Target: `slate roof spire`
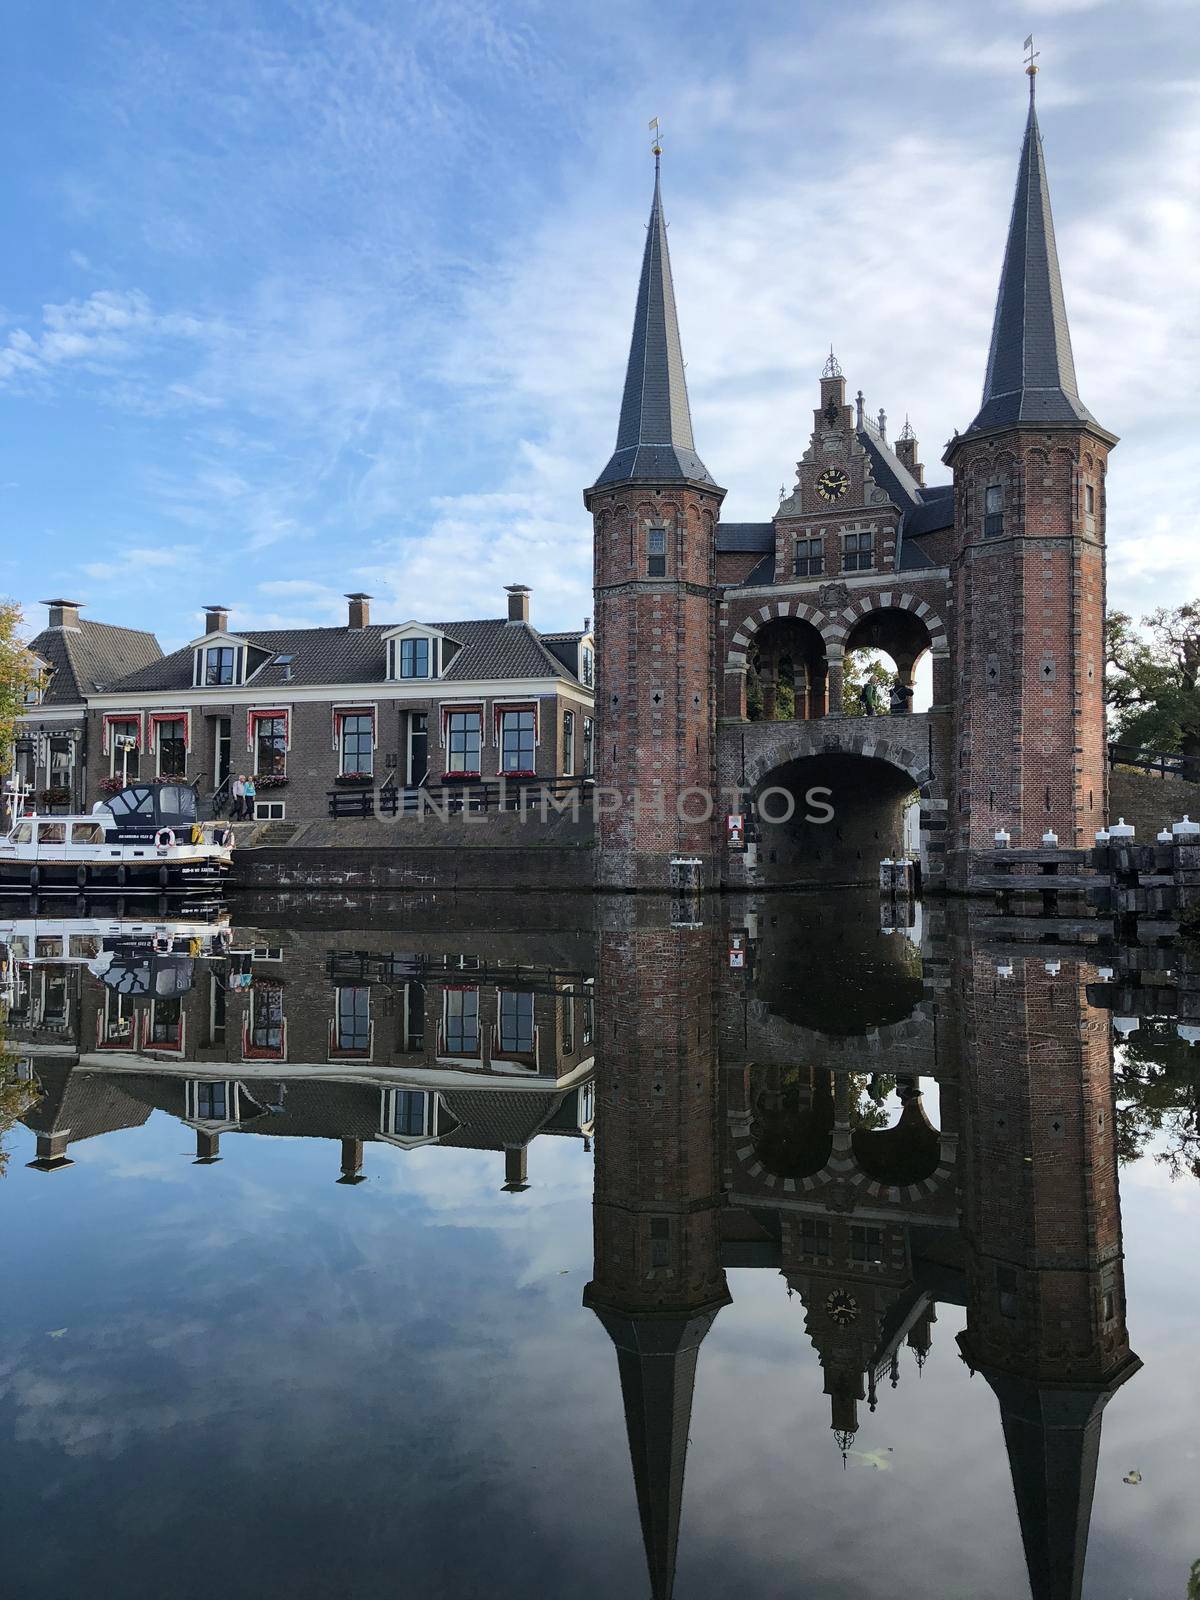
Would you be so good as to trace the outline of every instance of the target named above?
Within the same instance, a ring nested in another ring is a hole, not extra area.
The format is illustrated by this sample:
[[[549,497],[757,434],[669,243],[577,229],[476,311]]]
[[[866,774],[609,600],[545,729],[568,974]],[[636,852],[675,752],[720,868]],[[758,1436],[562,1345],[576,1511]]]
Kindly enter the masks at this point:
[[[661,194],[660,152],[656,145],[654,191],[635,312],[635,317],[615,451],[594,487],[629,481],[666,482],[690,481],[708,485],[714,482],[695,450]]]
[[[981,407],[968,433],[1021,424],[1046,425],[1097,424],[1079,397],[1054,232],[1045,162],[1034,97],[1036,66],[1030,72],[1030,102],[997,301]]]

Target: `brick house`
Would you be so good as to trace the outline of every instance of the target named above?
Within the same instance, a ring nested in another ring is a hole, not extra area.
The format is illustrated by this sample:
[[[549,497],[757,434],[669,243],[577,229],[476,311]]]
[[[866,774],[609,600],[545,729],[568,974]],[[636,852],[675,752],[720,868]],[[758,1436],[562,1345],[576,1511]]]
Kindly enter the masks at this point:
[[[88,732],[88,699],[112,683],[155,665],[163,654],[153,633],[81,619],[79,603],[63,599],[48,600],[48,624],[28,645],[36,676],[26,696],[25,713],[17,720],[14,748],[5,778],[34,793],[43,809],[48,803],[81,810],[85,797],[85,777],[89,763]]]
[[[330,792],[395,785],[402,788],[472,779],[585,777],[593,764],[593,639],[589,630],[541,635],[529,622],[529,590],[512,585],[506,618],[445,622],[371,623],[369,595],[350,594],[345,626],[264,631],[231,629],[227,607],[209,606],[204,634],[164,657],[150,635],[131,635],[126,670],[91,675],[61,714],[70,713],[81,754],[72,800],[87,807],[109,790],[137,778],[178,776],[196,784],[203,799],[224,799],[231,774],[255,774],[259,819],[307,820],[328,815]],[[53,625],[31,642],[36,654],[51,654],[60,635]],[[100,625],[79,623],[72,610],[82,637]]]

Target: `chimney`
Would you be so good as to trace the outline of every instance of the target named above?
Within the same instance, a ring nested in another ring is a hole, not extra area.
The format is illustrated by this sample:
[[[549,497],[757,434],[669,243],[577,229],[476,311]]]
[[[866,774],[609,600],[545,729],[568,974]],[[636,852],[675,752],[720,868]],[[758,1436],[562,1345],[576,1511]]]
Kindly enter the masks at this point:
[[[226,605],[213,604],[204,606],[205,618],[205,635],[227,634],[229,623],[229,609]]]
[[[349,602],[348,619],[349,629],[360,630],[367,628],[370,620],[369,603],[372,597],[367,594],[357,592],[345,595]]]
[[[895,443],[895,452],[898,458],[920,485],[924,485],[924,468],[918,458],[918,441],[906,416],[905,425]]]
[[[506,586],[506,592],[508,596],[508,621],[528,624],[530,617],[530,588],[520,584]]]
[[[361,1139],[344,1137],[341,1141],[341,1176],[335,1181],[340,1185],[355,1186],[368,1180],[362,1172],[364,1144]]]
[[[41,602],[49,608],[48,628],[52,630],[78,631],[80,603],[64,599],[52,599]]]
[[[219,1152],[220,1138],[219,1132],[211,1132],[197,1128],[196,1133],[197,1153],[192,1164],[214,1164],[222,1159]]]
[[[67,1153],[70,1136],[70,1131],[57,1131],[50,1133],[39,1133],[36,1137],[35,1159],[27,1164],[31,1169],[46,1172],[59,1170],[75,1165]]]
[[[528,1169],[528,1151],[526,1146],[505,1148],[505,1182],[503,1186],[503,1192],[514,1193],[523,1192],[529,1188],[527,1175]]]

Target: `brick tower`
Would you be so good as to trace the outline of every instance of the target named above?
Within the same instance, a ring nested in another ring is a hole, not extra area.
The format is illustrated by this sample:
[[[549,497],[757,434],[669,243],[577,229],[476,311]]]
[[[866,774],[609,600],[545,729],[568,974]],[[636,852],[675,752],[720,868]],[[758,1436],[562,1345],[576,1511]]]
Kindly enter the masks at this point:
[[[688,1438],[699,1347],[720,1308],[730,1299],[720,1259],[721,1190],[718,1170],[716,1037],[714,1032],[713,927],[670,927],[668,903],[658,897],[610,901],[610,923],[599,935],[596,972],[597,1094],[593,1277],[583,1302],[597,1314],[616,1347],[635,1488],[654,1600],[670,1600],[673,1588]]]
[[[672,855],[700,856],[711,871],[713,829],[700,796],[686,797],[683,808],[698,821],[680,820],[679,796],[690,787],[710,793],[715,783],[714,598],[715,529],[723,496],[695,451],[663,213],[657,150],[655,184],[615,452],[584,500],[594,520],[595,623],[598,643],[596,776],[599,783],[620,791],[626,802],[600,817],[596,881],[600,887],[668,889]]]
[[[959,1341],[965,1360],[985,1377],[999,1404],[1033,1600],[1080,1600],[1103,1412],[1113,1393],[1141,1366],[1129,1347],[1125,1310],[1109,1014],[1089,1007],[1085,994],[1089,968],[1078,962],[1022,958],[998,971],[995,956],[979,946],[963,954],[966,1083],[964,1219],[968,1284],[968,1321]]]
[[[1115,437],[1096,422],[1079,398],[1057,256],[1044,158],[1033,97],[1036,68],[1030,67],[1030,102],[980,411],[966,432],[953,438],[944,457],[954,476],[956,544],[952,565],[957,717],[957,804],[951,822],[954,868],[961,881],[970,852],[992,847],[996,830],[1008,830],[1014,847],[1037,847],[1047,829],[1056,833],[1061,847],[1087,846],[1105,818],[1107,777],[1103,706],[1105,586],[1105,471]]]

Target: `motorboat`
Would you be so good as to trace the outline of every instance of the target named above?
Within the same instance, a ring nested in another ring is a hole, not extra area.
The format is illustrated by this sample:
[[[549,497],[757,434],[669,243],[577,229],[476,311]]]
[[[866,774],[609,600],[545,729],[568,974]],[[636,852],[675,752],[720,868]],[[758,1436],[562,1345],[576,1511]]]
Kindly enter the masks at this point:
[[[134,783],[97,803],[89,814],[45,816],[34,813],[17,816],[7,834],[0,837],[0,888],[28,890],[35,893],[58,890],[74,893],[150,890],[158,892],[212,890],[221,884],[232,867],[233,831],[228,821],[200,822],[195,788],[178,783]]]

